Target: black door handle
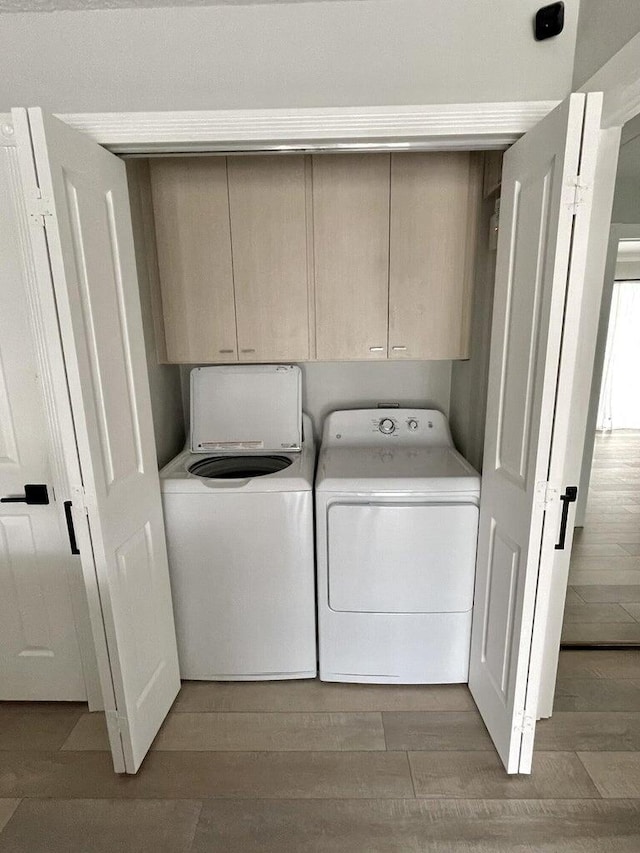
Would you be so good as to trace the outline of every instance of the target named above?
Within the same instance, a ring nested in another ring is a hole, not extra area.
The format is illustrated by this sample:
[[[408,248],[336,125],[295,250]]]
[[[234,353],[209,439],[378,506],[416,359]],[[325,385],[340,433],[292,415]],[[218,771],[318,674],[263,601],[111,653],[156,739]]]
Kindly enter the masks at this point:
[[[26,484],[24,487],[25,494],[22,496],[8,496],[0,499],[0,503],[16,503],[21,502],[30,505],[48,505],[49,501],[47,485],[41,484]]]
[[[569,505],[577,500],[578,488],[575,486],[567,486],[564,493],[560,498],[563,503],[559,540],[555,547],[556,550],[563,550],[565,546],[566,535],[569,507]]]
[[[75,555],[80,554],[80,551],[77,544],[72,514],[72,501],[68,500],[64,502],[64,509],[68,532],[71,553]]]

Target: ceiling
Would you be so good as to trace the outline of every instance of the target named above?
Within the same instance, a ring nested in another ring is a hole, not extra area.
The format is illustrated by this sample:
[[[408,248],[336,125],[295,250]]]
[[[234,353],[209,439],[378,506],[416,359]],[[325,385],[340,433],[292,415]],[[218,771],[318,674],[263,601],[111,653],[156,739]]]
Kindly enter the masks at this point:
[[[132,8],[226,5],[251,5],[288,2],[289,3],[311,2],[311,0],[0,0],[0,12],[48,12],[64,10],[80,11],[85,10]]]

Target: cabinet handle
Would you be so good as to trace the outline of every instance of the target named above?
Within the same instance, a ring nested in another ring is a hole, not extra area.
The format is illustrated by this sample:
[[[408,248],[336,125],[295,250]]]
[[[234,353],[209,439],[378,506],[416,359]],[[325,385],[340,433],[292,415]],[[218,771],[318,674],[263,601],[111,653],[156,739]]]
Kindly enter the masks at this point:
[[[372,352],[380,352],[384,351],[385,348],[382,346],[373,346],[368,349]]]
[[[392,350],[395,351],[406,351],[408,347],[404,346],[392,346]]]
[[[243,353],[254,353],[256,349],[252,348],[244,348],[240,350]]]
[[[219,352],[221,354],[231,354],[235,351],[232,349],[220,349]]]

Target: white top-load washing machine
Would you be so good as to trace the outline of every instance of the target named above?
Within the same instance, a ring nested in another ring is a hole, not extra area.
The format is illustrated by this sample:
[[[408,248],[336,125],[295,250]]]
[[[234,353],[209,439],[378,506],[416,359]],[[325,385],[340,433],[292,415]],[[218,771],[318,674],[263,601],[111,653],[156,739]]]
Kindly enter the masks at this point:
[[[196,367],[191,374],[191,445],[160,472],[181,676],[186,679],[221,680],[251,680],[309,678],[317,674],[313,517],[314,442],[310,420],[301,412],[301,375],[298,366],[266,366]]]
[[[328,681],[390,683],[460,683],[467,682],[481,477],[453,447],[446,417],[436,410],[387,408],[333,412],[325,421],[316,481],[317,566],[320,679]]]

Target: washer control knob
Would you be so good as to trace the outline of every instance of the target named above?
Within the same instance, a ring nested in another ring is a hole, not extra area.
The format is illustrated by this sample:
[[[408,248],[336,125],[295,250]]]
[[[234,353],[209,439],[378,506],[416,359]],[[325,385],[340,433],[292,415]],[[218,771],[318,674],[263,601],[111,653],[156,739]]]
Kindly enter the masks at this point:
[[[419,425],[417,420],[415,419],[410,419],[407,424],[410,431],[415,431],[417,430]]]
[[[384,434],[392,434],[395,430],[395,425],[394,421],[390,418],[382,418],[379,423],[379,431]]]

